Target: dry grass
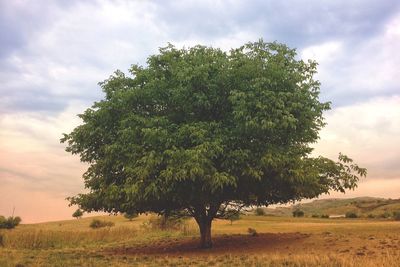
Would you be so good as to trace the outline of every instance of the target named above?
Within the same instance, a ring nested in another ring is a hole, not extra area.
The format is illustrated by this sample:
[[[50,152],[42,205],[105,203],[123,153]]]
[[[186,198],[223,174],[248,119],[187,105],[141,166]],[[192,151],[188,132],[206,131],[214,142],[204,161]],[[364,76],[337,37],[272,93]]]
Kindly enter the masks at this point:
[[[397,266],[400,261],[400,222],[362,219],[335,219],[285,218],[254,216],[247,216],[231,225],[229,221],[216,220],[213,225],[214,248],[210,250],[200,250],[195,247],[198,240],[197,226],[190,220],[180,229],[173,231],[159,231],[146,227],[146,222],[149,218],[143,215],[129,222],[120,215],[100,218],[116,223],[114,227],[99,229],[89,229],[91,218],[42,224],[22,225],[13,230],[1,230],[0,235],[4,238],[0,247],[0,266],[68,266],[216,266],[389,266]],[[255,228],[260,235],[256,237],[250,237],[247,233],[248,227]]]

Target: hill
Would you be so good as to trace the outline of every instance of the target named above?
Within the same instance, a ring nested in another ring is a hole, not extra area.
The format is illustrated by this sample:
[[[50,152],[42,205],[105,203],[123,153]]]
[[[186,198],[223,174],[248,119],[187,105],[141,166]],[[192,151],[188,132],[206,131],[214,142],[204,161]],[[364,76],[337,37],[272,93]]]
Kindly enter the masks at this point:
[[[393,212],[400,212],[400,199],[389,199],[369,197],[357,197],[359,198],[337,199],[329,199],[315,200],[311,202],[293,205],[289,207],[285,207],[269,208],[265,209],[266,215],[281,216],[292,216],[292,211],[298,209],[304,211],[305,215],[310,217],[313,215],[342,215],[348,212],[353,212],[362,217],[385,217],[392,216]]]

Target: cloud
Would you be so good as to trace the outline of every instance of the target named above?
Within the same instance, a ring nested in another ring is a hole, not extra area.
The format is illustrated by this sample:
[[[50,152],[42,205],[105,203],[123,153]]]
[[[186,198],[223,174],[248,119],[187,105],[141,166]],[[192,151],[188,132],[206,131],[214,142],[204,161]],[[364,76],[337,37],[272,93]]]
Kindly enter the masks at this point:
[[[400,32],[396,29],[400,28],[400,14],[395,16],[386,24],[381,33],[371,37],[365,38],[362,42],[354,44],[351,40],[336,40],[307,47],[302,50],[301,54],[304,59],[314,59],[320,63],[319,70],[317,77],[322,82],[322,100],[332,100],[334,106],[350,105],[355,102],[363,102],[375,97],[382,96],[390,96],[399,95],[400,91],[399,83],[400,71],[397,66],[400,65],[400,56],[397,52],[400,41]]]
[[[321,138],[316,147],[315,154],[325,155],[331,158],[336,158],[339,152],[343,152],[355,160],[360,166],[368,168],[368,179],[375,179],[379,180],[400,178],[400,166],[398,162],[400,155],[400,123],[400,96],[393,96],[391,97],[380,97],[372,99],[368,101],[350,106],[340,107],[331,111],[326,114],[326,119],[327,125],[320,133]]]
[[[277,40],[299,48],[308,45],[322,42],[328,39],[349,38],[355,40],[378,33],[385,24],[387,19],[399,10],[400,4],[395,1],[388,1],[384,2],[376,0],[372,1],[336,1],[332,2],[308,1],[305,5],[303,1],[169,1],[157,6],[157,16],[161,25],[169,31],[169,35],[178,41],[189,39],[202,39],[215,40],[224,35],[231,35],[239,31],[254,32],[268,40]]]
[[[7,114],[0,117],[0,125],[2,130],[0,132],[0,176],[2,181],[2,185],[17,185],[28,190],[48,191],[48,194],[65,196],[73,193],[77,193],[82,187],[82,183],[81,176],[86,167],[85,165],[80,163],[78,158],[70,155],[64,152],[64,145],[59,143],[62,132],[69,132],[80,123],[80,120],[74,115],[83,110],[83,106],[76,102],[74,106],[55,117],[47,115],[27,113]]]
[[[102,97],[96,84],[117,69],[127,70],[132,63],[144,64],[147,56],[157,51],[158,47],[171,42],[180,46],[200,43],[224,48],[225,50],[262,37],[266,40],[277,40],[305,50],[330,43],[345,43],[344,39],[356,46],[366,39],[381,33],[387,22],[398,10],[400,5],[395,1],[358,1],[354,2],[340,1],[325,3],[314,1],[306,5],[298,1],[281,2],[265,1],[255,1],[251,3],[238,1],[178,1],[158,2],[136,1],[66,1],[42,1],[38,4],[28,1],[14,1],[7,4],[1,3],[0,24],[5,39],[0,42],[1,51],[3,51],[0,67],[1,92],[6,95],[1,101],[3,105],[2,112],[28,111],[60,112],[66,107],[69,100],[85,99],[89,103]],[[326,66],[342,75],[347,73],[346,69],[337,67],[337,63],[346,66],[347,51],[340,57],[343,63],[336,61]],[[363,48],[362,56],[377,48],[381,44],[371,44],[371,48]],[[330,91],[335,82],[329,79],[325,86]],[[355,58],[350,64],[356,68],[360,59]],[[340,102],[344,101],[338,93],[327,95],[340,98]],[[346,43],[346,50],[351,46]]]

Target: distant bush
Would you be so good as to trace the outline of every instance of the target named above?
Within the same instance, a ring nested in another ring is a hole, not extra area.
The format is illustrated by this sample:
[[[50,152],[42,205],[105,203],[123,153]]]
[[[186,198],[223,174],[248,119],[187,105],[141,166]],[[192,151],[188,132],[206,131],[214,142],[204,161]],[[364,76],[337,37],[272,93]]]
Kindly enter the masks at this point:
[[[369,214],[368,213],[367,218],[374,218],[377,217],[373,214]]]
[[[300,210],[295,210],[292,212],[293,216],[294,217],[304,217],[304,212]]]
[[[72,215],[72,217],[79,219],[80,218],[83,216],[83,211],[79,209],[77,209]]]
[[[385,211],[384,213],[380,214],[379,213],[379,218],[390,218],[391,216],[391,214],[389,212]]]
[[[347,212],[345,215],[346,218],[358,218],[359,216],[354,212]]]
[[[259,207],[255,209],[255,215],[258,216],[265,216],[266,215],[264,209]]]
[[[113,222],[108,221],[104,221],[97,219],[93,219],[89,226],[94,229],[98,228],[107,227],[111,227],[115,225]]]
[[[312,214],[311,217],[314,218],[319,218],[321,216],[317,214]]]
[[[0,216],[0,229],[12,229],[16,227],[21,222],[21,218],[19,216],[13,217],[11,216],[6,219],[4,216]]]
[[[138,214],[135,212],[126,212],[124,215],[124,217],[130,221],[132,221],[132,219],[138,217]]]
[[[329,215],[327,214],[323,214],[322,213],[321,218],[329,218]]]
[[[394,220],[399,221],[400,221],[400,211],[395,211],[397,212],[393,212],[393,216]]]
[[[257,229],[252,228],[248,228],[248,233],[252,236],[257,236],[258,234],[256,230]]]

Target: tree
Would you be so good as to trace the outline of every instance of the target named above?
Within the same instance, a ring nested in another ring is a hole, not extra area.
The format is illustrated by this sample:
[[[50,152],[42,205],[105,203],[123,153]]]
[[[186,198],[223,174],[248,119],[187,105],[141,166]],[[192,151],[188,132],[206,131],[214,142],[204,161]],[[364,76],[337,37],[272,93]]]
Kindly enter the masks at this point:
[[[236,209],[229,209],[227,210],[226,210],[224,214],[223,219],[229,220],[231,225],[234,223],[232,222],[240,219],[240,211]]]
[[[124,217],[130,221],[132,221],[132,219],[138,217],[138,214],[135,212],[125,212]]]
[[[292,212],[293,217],[304,217],[304,212],[301,210],[297,209]]]
[[[178,49],[171,45],[160,49],[159,53],[149,57],[146,66],[133,65],[127,75],[118,70],[100,85],[106,96],[79,116],[84,122],[60,140],[68,144],[66,151],[80,155],[81,160],[90,164],[83,177],[89,192],[69,198],[71,205],[76,204],[86,211],[124,212],[133,211],[138,213],[153,212],[167,216],[178,211],[194,217],[200,230],[202,248],[211,247],[211,226],[213,219],[223,217],[226,210],[233,206],[239,209],[246,206],[263,206],[316,197],[331,190],[343,192],[347,189],[354,189],[360,176],[366,176],[366,170],[359,167],[347,156],[340,154],[337,162],[324,157],[311,157],[311,144],[318,140],[318,132],[324,126],[323,111],[328,110],[331,104],[319,101],[319,82],[313,79],[318,64],[312,61],[305,62],[297,59],[295,50],[278,43],[267,43],[262,40],[226,52],[216,48],[201,46],[185,49]]]
[[[0,229],[12,229],[19,225],[22,220],[21,219],[19,216],[13,217],[15,216],[11,216],[6,219],[5,217],[0,215]]]
[[[255,210],[255,215],[258,216],[265,216],[266,214],[264,209],[260,207],[257,207]]]
[[[73,217],[78,219],[82,217],[83,215],[83,213],[81,209],[77,209],[72,215]]]
[[[358,218],[358,217],[357,213],[353,212],[346,212],[345,217],[348,218]]]

